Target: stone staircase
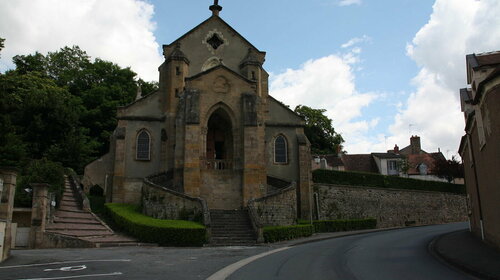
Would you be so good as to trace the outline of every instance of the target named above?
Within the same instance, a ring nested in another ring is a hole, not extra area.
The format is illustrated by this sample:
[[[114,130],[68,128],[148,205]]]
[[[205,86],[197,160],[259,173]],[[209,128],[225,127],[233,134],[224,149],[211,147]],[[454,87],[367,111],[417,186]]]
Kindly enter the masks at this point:
[[[129,237],[114,233],[110,228],[91,212],[82,210],[75,196],[67,176],[65,179],[65,187],[63,196],[60,202],[60,206],[54,214],[53,221],[47,224],[45,230],[46,232],[64,236],[74,239],[79,239],[83,241],[89,242],[95,247],[126,246],[136,246],[141,245],[136,240]]]
[[[256,244],[255,234],[247,211],[245,210],[210,210],[211,228],[211,245],[218,246],[247,246]]]

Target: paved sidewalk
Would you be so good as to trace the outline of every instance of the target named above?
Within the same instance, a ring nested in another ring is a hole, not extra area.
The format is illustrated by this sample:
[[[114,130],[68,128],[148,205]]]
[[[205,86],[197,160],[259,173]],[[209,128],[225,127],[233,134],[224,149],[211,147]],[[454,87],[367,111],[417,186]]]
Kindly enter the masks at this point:
[[[500,279],[500,251],[497,250],[483,243],[471,233],[467,230],[462,230],[443,235],[434,240],[431,248],[436,254],[447,262],[471,274],[484,279]]]
[[[385,231],[398,229],[402,229],[402,227],[394,227],[392,228],[371,229],[363,230],[349,231],[339,232],[317,233],[313,234],[312,236],[289,240],[276,242],[269,244],[261,244],[264,245],[268,245],[272,247],[277,247],[294,246],[318,241],[347,236],[363,234],[367,233]]]

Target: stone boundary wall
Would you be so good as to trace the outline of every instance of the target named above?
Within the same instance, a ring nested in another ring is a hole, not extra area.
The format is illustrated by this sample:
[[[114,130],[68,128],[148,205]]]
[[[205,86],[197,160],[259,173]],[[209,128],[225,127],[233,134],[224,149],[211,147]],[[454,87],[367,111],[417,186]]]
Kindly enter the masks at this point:
[[[264,226],[290,225],[295,224],[297,216],[297,208],[296,203],[297,199],[296,190],[296,184],[294,182],[286,188],[279,190],[272,194],[256,199],[251,199],[248,203],[249,212],[253,222],[256,227],[260,228]]]
[[[467,221],[468,219],[466,201],[466,196],[448,193],[397,189],[387,189],[357,186],[319,184],[315,184],[314,189],[319,198],[319,214],[321,220],[364,218],[377,218],[377,228],[396,227],[414,225],[425,225]]]
[[[150,181],[146,178],[143,182],[142,191],[142,210],[144,215],[159,219],[166,219],[177,220],[181,219],[186,220],[190,220],[203,222],[205,226],[210,226],[210,220],[207,204],[203,199],[191,197],[186,195],[155,184]]]

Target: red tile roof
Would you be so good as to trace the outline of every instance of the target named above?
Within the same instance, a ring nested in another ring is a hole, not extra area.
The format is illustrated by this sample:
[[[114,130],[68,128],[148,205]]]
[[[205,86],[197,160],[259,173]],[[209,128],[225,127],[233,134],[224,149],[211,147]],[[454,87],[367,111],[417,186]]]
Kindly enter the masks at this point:
[[[420,174],[418,167],[420,164],[424,163],[427,167],[427,174],[430,175],[435,175],[436,162],[441,159],[445,159],[442,153],[440,152],[436,152],[438,153],[415,154],[411,154],[407,155],[408,161],[409,166],[408,175],[416,175]]]

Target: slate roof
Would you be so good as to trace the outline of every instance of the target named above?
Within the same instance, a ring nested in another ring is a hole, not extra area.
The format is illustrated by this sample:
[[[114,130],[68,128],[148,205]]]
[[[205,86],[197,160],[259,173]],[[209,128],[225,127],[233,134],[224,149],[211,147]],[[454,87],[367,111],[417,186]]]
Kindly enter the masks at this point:
[[[371,173],[379,173],[378,169],[374,160],[371,154],[351,154],[353,155],[344,154],[341,159],[344,165],[344,170],[347,171],[370,172]]]
[[[372,153],[371,155],[375,156],[382,159],[400,159],[404,158],[404,156],[400,154],[397,154],[389,152],[387,153]]]
[[[313,158],[319,157],[320,158],[325,158],[329,167],[335,167],[344,166],[344,164],[339,156],[335,154],[329,154],[325,155],[313,155]]]

